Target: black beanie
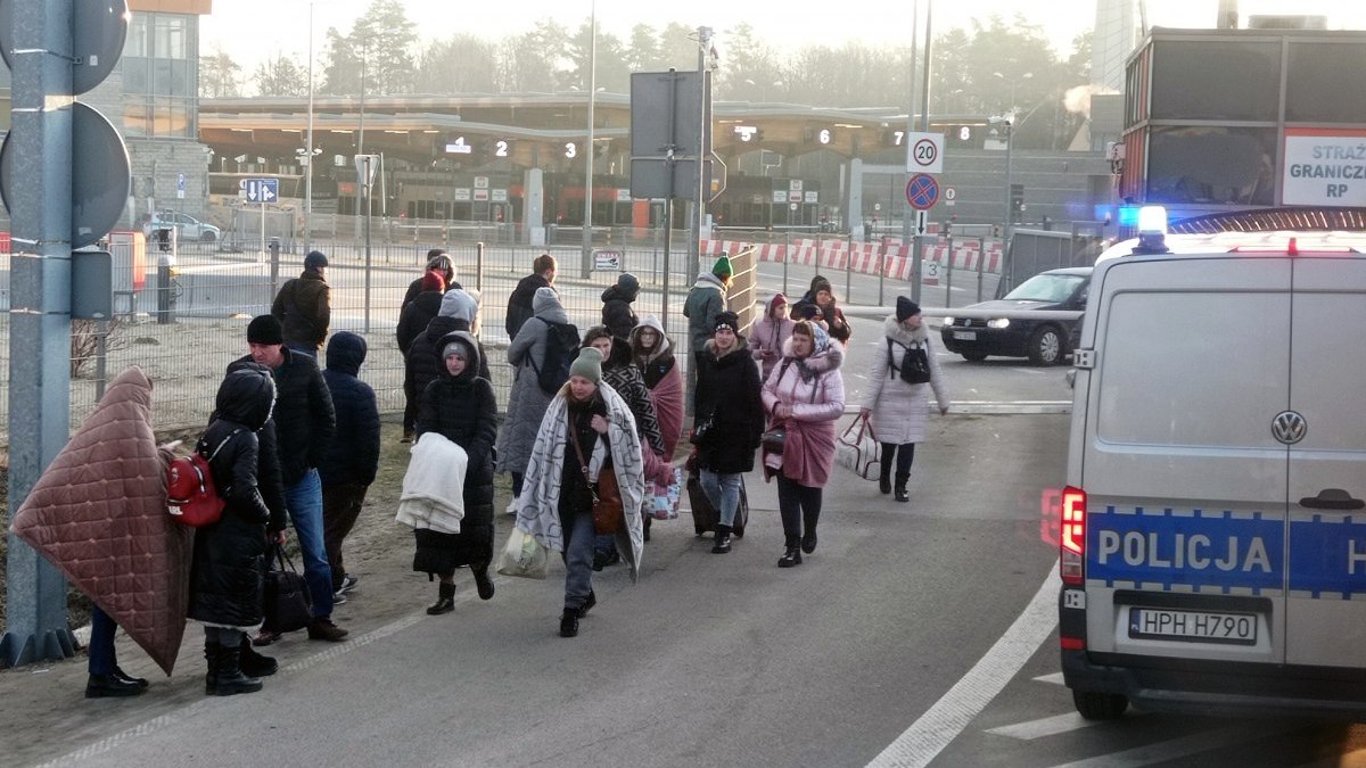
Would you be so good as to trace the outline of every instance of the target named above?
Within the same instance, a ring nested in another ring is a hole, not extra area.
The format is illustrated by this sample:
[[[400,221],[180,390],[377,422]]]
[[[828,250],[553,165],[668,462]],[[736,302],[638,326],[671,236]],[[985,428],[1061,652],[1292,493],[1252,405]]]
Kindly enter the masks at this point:
[[[283,343],[282,327],[280,321],[272,315],[267,314],[254,317],[248,327],[248,342],[251,343],[271,345]]]
[[[306,256],[304,262],[305,268],[310,269],[324,268],[329,265],[327,257],[320,251],[315,250],[309,252]]]
[[[727,327],[733,332],[739,334],[740,325],[738,317],[736,313],[728,311],[724,311],[717,314],[713,324],[713,332],[722,327]]]
[[[921,307],[910,299],[904,296],[898,296],[895,311],[895,315],[898,322],[904,322],[907,318],[921,313]]]

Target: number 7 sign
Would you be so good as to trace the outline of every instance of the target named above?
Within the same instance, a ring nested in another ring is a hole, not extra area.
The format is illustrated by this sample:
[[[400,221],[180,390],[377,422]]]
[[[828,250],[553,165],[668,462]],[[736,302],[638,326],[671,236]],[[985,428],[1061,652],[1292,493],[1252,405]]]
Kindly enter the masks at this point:
[[[905,135],[908,152],[906,169],[908,173],[923,173],[938,174],[943,172],[944,136],[938,133],[909,132]]]

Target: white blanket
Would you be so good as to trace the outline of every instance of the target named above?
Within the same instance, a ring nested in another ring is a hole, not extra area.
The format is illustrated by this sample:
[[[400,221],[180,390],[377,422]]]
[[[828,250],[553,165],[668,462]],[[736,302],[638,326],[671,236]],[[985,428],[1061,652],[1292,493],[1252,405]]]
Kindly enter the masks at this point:
[[[464,449],[437,432],[424,432],[411,450],[412,456],[403,481],[396,521],[413,527],[454,534],[460,533],[460,524],[464,514],[463,487],[467,469],[468,457]]]

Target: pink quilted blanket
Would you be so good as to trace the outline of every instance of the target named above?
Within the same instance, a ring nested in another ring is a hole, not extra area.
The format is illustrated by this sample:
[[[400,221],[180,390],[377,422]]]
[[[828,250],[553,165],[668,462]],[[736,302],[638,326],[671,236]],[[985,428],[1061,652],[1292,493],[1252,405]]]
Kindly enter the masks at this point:
[[[185,629],[193,532],[173,521],[167,512],[164,459],[158,453],[151,421],[152,383],[138,367],[130,367],[113,381],[100,403],[41,476],[14,517],[12,530],[57,567],[77,589],[86,594],[137,642],[167,674],[171,674]]]

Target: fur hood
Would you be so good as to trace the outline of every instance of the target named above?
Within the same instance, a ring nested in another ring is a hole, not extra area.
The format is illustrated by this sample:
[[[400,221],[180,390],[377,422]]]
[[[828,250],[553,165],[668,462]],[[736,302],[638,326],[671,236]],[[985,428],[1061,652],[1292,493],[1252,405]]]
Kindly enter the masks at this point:
[[[909,346],[914,343],[925,343],[928,338],[928,328],[923,324],[913,331],[907,329],[905,325],[897,320],[895,314],[888,316],[884,321],[884,334],[887,338],[904,345]]]
[[[784,342],[783,349],[784,361],[778,365],[786,364],[789,360],[796,362],[802,371],[804,380],[809,380],[814,377],[839,369],[842,365],[845,355],[842,345],[838,342],[826,336],[822,342],[819,338],[816,342],[816,348],[811,355],[803,359],[795,358],[793,354],[793,341],[791,336]]]

